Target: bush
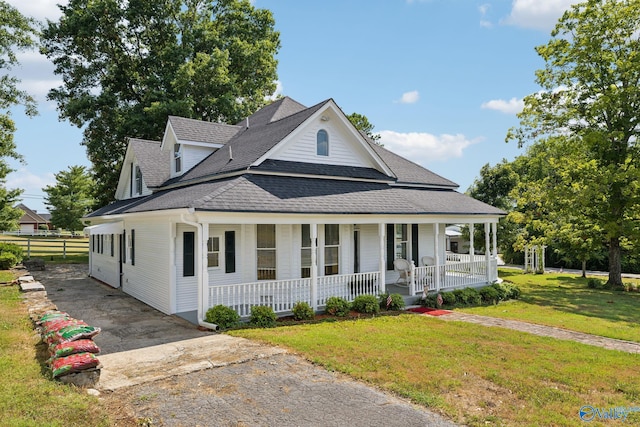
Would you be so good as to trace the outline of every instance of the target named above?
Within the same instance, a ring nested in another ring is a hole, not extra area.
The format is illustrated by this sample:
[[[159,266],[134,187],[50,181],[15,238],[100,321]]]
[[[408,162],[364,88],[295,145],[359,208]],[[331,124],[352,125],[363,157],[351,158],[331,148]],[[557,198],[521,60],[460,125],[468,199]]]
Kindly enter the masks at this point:
[[[275,326],[277,317],[271,306],[252,306],[251,309],[250,324],[259,327],[267,328]]]
[[[341,317],[344,317],[348,315],[351,307],[350,303],[346,300],[340,297],[333,296],[328,298],[326,302],[325,308],[325,312],[328,314]]]
[[[591,289],[601,289],[604,287],[604,283],[605,282],[600,279],[594,278],[589,278],[587,281],[587,287]]]
[[[216,324],[222,329],[227,329],[232,328],[238,325],[240,321],[240,317],[236,311],[229,307],[222,305],[217,305],[207,310],[205,316],[205,320],[209,323]]]
[[[422,305],[426,307],[435,308],[437,308],[437,295],[433,294],[428,294],[424,300]]]
[[[507,299],[507,293],[506,289],[502,287],[499,283],[495,283],[491,285],[496,291],[498,294],[498,300],[501,301]]]
[[[307,302],[301,301],[295,304],[292,310],[293,315],[296,320],[309,320],[314,318],[315,314],[313,309]]]
[[[355,298],[352,304],[352,308],[356,311],[360,313],[371,314],[375,314],[379,313],[380,307],[378,299],[375,295],[360,295]]]
[[[23,260],[23,249],[19,245],[11,243],[0,243],[0,255],[7,253],[13,254],[17,261],[11,266],[13,266],[19,263]]]
[[[18,261],[17,260],[14,254],[8,252],[0,254],[0,270],[8,270],[16,265]]]
[[[481,288],[479,292],[483,302],[490,304],[497,304],[499,300],[499,295],[496,289],[492,286],[489,286]]]
[[[381,309],[386,309],[396,311],[404,309],[405,305],[404,300],[400,294],[391,294],[391,296],[388,292],[384,294],[381,294],[379,298],[379,304]],[[389,305],[387,309],[387,302],[390,295],[391,299],[391,300]]]
[[[445,292],[441,293],[443,304],[441,305],[451,306],[455,305],[456,301],[456,297],[454,293],[452,292]]]
[[[473,288],[466,288],[464,289],[463,290],[463,294],[466,301],[467,305],[480,305],[482,302],[482,298],[480,294],[477,289]]]
[[[499,285],[504,289],[506,290],[506,299],[517,299],[521,296],[521,291],[519,287],[514,284],[505,282]]]

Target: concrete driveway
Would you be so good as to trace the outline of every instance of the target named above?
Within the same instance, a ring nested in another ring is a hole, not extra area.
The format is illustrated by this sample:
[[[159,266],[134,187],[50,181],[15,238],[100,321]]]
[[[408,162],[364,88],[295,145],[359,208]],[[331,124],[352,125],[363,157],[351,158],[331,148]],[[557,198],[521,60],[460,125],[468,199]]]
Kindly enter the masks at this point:
[[[95,340],[102,350],[99,358],[103,366],[98,389],[103,392],[101,398],[117,415],[118,425],[138,425],[187,426],[273,426],[334,426],[454,426],[452,422],[421,407],[338,374],[328,372],[283,349],[217,333],[198,330],[196,326],[178,317],[165,315],[121,292],[87,277],[87,265],[48,265],[46,271],[30,273],[45,286],[49,299],[58,309],[101,329]]]

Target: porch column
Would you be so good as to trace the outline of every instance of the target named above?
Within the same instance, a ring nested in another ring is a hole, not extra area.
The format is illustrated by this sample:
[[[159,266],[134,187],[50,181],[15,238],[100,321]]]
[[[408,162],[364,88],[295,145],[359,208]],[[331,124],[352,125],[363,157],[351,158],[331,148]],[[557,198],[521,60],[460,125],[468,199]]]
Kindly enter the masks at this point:
[[[490,252],[491,248],[490,247],[490,223],[486,221],[485,226],[485,252],[486,270],[486,274],[487,284],[491,281],[492,274],[490,273],[491,269]]]
[[[434,247],[435,254],[434,258],[435,262],[435,278],[436,292],[439,292],[441,284],[441,279],[440,275],[441,269],[440,263],[439,240],[439,223],[434,223],[434,234],[435,238]]]
[[[498,255],[497,238],[497,223],[492,223],[493,241],[493,256],[496,260]]]
[[[318,233],[317,224],[310,224],[311,244],[311,287],[310,291],[311,295],[311,305],[314,311],[317,311],[318,307],[318,297],[317,282],[318,276],[317,253],[317,237]]]
[[[198,274],[200,274],[202,279],[202,302],[203,306],[202,310],[203,316],[210,307],[211,301],[209,301],[209,289],[208,266],[208,247],[207,247],[209,236],[209,223],[201,223],[201,233],[202,237],[199,242],[200,246],[199,253],[195,254],[198,256],[200,261],[197,268],[199,267]]]
[[[386,239],[386,227],[384,223],[380,223],[378,232],[379,236],[379,272],[380,276],[379,291],[381,293],[386,293],[386,286],[385,282],[386,278],[386,263],[385,259]]]
[[[475,226],[474,222],[469,224],[470,242],[469,251],[470,261],[475,261],[474,256],[475,258],[474,238],[474,230]]]

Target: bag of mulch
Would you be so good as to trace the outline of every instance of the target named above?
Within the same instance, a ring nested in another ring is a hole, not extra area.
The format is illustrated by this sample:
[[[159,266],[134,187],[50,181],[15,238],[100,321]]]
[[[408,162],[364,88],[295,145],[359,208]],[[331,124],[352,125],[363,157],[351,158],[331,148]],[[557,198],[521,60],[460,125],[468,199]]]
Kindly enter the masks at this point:
[[[52,357],[49,361],[50,364],[54,359],[68,356],[73,354],[84,353],[91,353],[96,354],[100,352],[100,350],[93,340],[89,339],[81,339],[75,341],[60,343],[51,348],[51,353]]]
[[[84,321],[70,318],[70,319],[59,320],[54,322],[48,322],[43,325],[43,335],[48,335],[57,332],[62,329],[68,326],[76,325],[83,326],[88,326]]]
[[[47,322],[52,321],[58,319],[67,319],[71,318],[68,313],[64,312],[56,311],[49,311],[43,315],[37,323],[41,325]]]
[[[99,361],[94,353],[78,353],[80,354],[75,354],[64,357],[57,358],[52,361],[51,366],[53,377],[55,378],[72,373],[79,372],[99,366]]]
[[[99,328],[90,326],[82,325],[70,325],[59,330],[56,334],[56,343],[62,343],[74,341],[81,339],[88,339],[92,338],[102,330]]]

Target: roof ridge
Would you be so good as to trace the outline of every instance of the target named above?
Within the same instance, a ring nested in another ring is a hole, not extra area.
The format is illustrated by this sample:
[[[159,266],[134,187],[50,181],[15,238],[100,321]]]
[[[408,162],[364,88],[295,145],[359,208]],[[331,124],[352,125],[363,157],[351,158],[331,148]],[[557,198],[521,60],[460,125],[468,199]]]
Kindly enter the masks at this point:
[[[186,117],[181,116],[169,115],[168,120],[172,119],[171,118],[183,120],[187,120],[196,122],[200,124],[207,124],[221,126],[226,126],[236,128],[242,128],[242,126],[237,124],[230,124],[222,122],[217,122],[209,121],[201,119],[197,119]]]

